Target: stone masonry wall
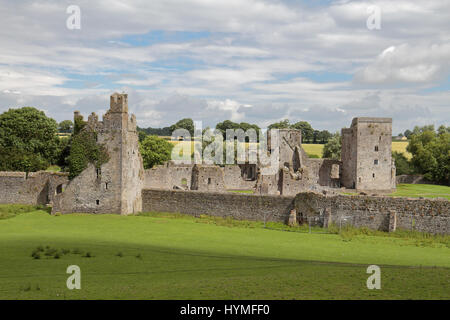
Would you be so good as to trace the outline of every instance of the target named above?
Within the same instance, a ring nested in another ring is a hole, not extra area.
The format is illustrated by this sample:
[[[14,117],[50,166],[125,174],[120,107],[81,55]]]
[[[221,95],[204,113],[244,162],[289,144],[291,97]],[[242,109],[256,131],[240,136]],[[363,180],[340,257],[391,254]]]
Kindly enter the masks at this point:
[[[238,165],[227,165],[223,167],[224,174],[224,178],[225,188],[229,190],[247,190],[254,189],[256,184],[256,180],[245,180],[242,176],[242,168]]]
[[[332,222],[336,224],[350,224],[356,227],[361,227],[365,226],[373,229],[385,231],[392,231],[396,229],[405,229],[431,233],[450,233],[450,201],[443,199],[429,199],[407,198],[364,196],[349,196],[343,195],[327,196],[320,193],[299,193],[295,199],[295,206],[299,215],[304,218],[312,216],[318,218],[325,227]]]
[[[57,192],[61,192],[63,188],[68,182],[67,174],[63,173],[54,173],[41,171],[29,173],[27,177],[26,172],[0,172],[0,203],[9,204],[17,203],[18,204],[32,204],[30,205],[48,204],[52,203],[54,197]]]
[[[224,217],[231,217],[235,219],[246,220],[252,220],[286,222],[288,218],[290,210],[293,206],[294,197],[275,196],[265,195],[266,196],[234,193],[216,193],[195,191],[146,189],[142,191],[143,207],[143,212],[149,212],[153,211],[181,213],[197,216],[201,214]]]

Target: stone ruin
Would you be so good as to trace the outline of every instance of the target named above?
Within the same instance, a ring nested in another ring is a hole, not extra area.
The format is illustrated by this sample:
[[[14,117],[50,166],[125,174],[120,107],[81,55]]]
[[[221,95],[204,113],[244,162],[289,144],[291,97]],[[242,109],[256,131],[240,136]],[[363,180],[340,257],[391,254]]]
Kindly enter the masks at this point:
[[[110,98],[110,108],[100,121],[94,112],[89,117],[85,129],[97,132],[98,143],[104,145],[109,156],[109,161],[97,169],[91,163],[80,175],[69,181],[66,174],[35,173],[26,178],[23,173],[0,173],[0,203],[23,203],[24,197],[29,202],[52,205],[53,212],[68,213],[72,212],[132,214],[142,211],[142,192],[146,189],[178,190],[223,193],[233,190],[249,190],[258,195],[294,196],[300,192],[315,191],[332,193],[342,187],[368,192],[386,192],[395,189],[395,166],[391,156],[392,118],[354,118],[350,129],[342,129],[342,160],[322,159],[310,159],[302,147],[300,130],[282,129],[277,136],[280,147],[278,166],[273,174],[263,174],[264,165],[248,163],[224,166],[205,164],[178,164],[171,161],[145,171],[139,149],[135,115],[128,115],[128,95],[115,93]],[[269,134],[267,153],[271,152],[271,140],[276,138]],[[79,112],[75,112],[75,117],[79,116]]]

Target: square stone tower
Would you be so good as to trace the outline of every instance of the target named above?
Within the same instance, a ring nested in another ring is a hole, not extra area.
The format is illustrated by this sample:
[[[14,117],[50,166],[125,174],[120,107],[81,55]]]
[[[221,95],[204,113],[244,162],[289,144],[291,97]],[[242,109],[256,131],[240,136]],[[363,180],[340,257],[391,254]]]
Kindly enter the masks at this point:
[[[374,191],[390,191],[395,188],[395,166],[392,160],[392,118],[386,118],[360,117],[353,119],[351,127],[342,129],[342,150],[341,154],[342,164],[342,173],[341,182],[343,186],[359,190]]]
[[[90,114],[84,130],[96,132],[97,143],[104,146],[110,159],[99,168],[91,164],[82,172],[69,182],[64,192],[58,195],[54,203],[53,211],[65,213],[74,212],[99,213],[112,213],[127,214],[136,213],[142,210],[142,202],[141,193],[143,185],[144,173],[142,158],[139,151],[138,137],[136,129],[136,119],[134,115],[129,116],[127,94],[114,93],[110,98],[110,108],[103,117],[103,121],[98,121],[98,116],[94,113]]]

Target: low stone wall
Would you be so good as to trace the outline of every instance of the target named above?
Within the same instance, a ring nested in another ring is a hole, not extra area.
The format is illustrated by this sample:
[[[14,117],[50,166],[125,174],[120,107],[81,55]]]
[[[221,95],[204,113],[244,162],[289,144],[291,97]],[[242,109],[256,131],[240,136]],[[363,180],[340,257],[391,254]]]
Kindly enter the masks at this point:
[[[215,193],[194,191],[146,189],[142,191],[143,207],[144,212],[156,211],[161,212],[174,212],[188,214],[196,216],[203,214],[225,217],[231,217],[235,219],[244,220],[275,221],[285,223],[289,217],[289,213],[293,206],[294,197],[275,196],[265,195],[266,196],[235,193]]]
[[[434,183],[425,179],[423,175],[400,175],[396,177],[396,183],[399,184],[434,184]]]
[[[330,196],[314,193],[299,193],[295,199],[295,207],[300,216],[306,221],[311,216],[313,221],[318,221],[325,227],[332,223],[339,225],[350,224],[356,227],[367,227],[373,229],[385,231],[393,231],[400,228],[405,229],[431,233],[450,233],[450,201],[443,199],[426,199],[391,197],[361,196],[352,196],[340,195]]]

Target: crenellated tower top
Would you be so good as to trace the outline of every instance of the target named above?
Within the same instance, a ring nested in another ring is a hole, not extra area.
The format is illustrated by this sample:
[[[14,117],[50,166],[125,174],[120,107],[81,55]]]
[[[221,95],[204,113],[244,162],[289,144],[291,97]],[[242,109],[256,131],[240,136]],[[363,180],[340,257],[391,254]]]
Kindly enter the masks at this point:
[[[111,95],[110,100],[110,112],[117,113],[128,113],[128,95],[124,93],[123,94],[115,93]]]

